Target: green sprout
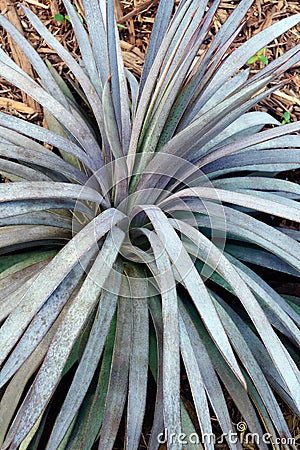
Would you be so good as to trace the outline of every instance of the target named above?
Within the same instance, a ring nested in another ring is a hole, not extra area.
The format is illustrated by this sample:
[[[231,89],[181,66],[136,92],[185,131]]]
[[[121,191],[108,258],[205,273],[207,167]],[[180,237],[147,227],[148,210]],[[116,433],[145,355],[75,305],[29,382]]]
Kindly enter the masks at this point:
[[[283,114],[283,118],[282,123],[283,125],[291,123],[291,117],[289,112],[287,111],[286,110]]]
[[[54,18],[55,18],[56,21],[60,22],[64,21],[67,16],[60,14],[55,14]]]
[[[261,61],[264,65],[267,65],[268,64],[268,60],[266,56],[264,54],[265,48],[264,48],[260,50],[255,54],[255,55],[250,58],[247,62],[248,65],[251,65],[257,62],[257,61]]]
[[[63,22],[65,20],[70,21],[70,19],[69,15],[64,15],[59,13],[54,15],[54,19],[58,22]],[[84,19],[83,18],[79,12],[77,12],[76,7],[74,4],[73,6],[76,11],[79,18],[82,23],[84,23]]]

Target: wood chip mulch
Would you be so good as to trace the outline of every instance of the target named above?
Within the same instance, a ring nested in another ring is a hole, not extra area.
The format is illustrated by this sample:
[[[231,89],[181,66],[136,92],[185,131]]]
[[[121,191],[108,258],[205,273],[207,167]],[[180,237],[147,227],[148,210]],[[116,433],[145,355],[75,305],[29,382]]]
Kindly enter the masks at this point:
[[[159,0],[116,0],[116,14],[120,32],[121,42],[125,64],[136,76],[140,76],[156,10]],[[237,46],[258,32],[281,19],[300,12],[300,2],[296,0],[256,0],[246,17],[246,23],[234,45]],[[288,111],[291,117],[291,121],[300,120],[300,63],[281,77],[287,83],[259,105],[260,109],[264,109],[279,120],[283,120],[283,112]],[[25,0],[24,4],[32,9],[57,38],[75,57],[80,53],[70,24],[67,20],[58,23],[55,19],[55,15],[65,13],[61,0]],[[19,1],[7,0],[0,0],[0,11],[9,18],[14,25],[24,34],[43,59],[48,59],[61,72],[68,72],[56,54],[37,34],[27,21],[18,5]],[[5,111],[18,116],[38,123],[42,121],[42,112],[40,106],[27,95],[0,78],[0,110]],[[265,55],[270,61],[298,43],[300,36],[300,25],[289,31],[265,48]],[[21,51],[3,30],[0,34],[0,45],[28,74],[33,75],[32,67]],[[215,34],[239,1],[222,0],[210,33]],[[84,17],[82,0],[76,0],[72,2],[76,7],[78,12]],[[256,62],[251,66],[252,74],[256,72],[262,63]]]

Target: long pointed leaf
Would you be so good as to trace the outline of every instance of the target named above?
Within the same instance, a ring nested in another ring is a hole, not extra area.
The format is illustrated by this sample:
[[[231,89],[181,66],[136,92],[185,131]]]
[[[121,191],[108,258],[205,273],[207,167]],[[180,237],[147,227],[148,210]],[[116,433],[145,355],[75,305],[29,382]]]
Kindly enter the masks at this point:
[[[207,262],[215,268],[226,280],[232,287],[237,297],[239,298],[264,342],[267,350],[271,357],[277,369],[288,388],[291,395],[294,399],[296,405],[300,406],[300,398],[297,398],[299,390],[299,384],[300,376],[295,364],[290,356],[273,330],[263,311],[255,298],[232,265],[217,248],[212,244],[210,240],[192,227],[187,224],[180,224],[178,220],[175,225],[175,221],[171,220],[172,224],[183,233],[187,235],[198,247],[207,254]]]
[[[181,318],[180,323],[180,329],[181,351],[183,359],[186,369],[191,389],[198,418],[202,433],[204,437],[205,448],[209,449],[214,447],[214,442],[208,437],[212,435],[212,428],[208,402],[206,396],[204,384],[200,370],[197,361],[193,347],[183,320]]]
[[[17,448],[22,441],[27,435],[46,406],[58,381],[65,364],[66,358],[70,353],[72,348],[76,341],[83,326],[90,314],[101,292],[103,286],[110,273],[113,264],[118,255],[119,250],[125,234],[120,230],[115,228],[106,239],[89,273],[76,297],[73,301],[56,335],[52,342],[42,366],[23,403],[20,408],[4,444],[5,449],[11,440],[11,448]]]
[[[224,329],[216,312],[211,299],[204,285],[189,256],[183,247],[182,243],[166,217],[159,208],[152,206],[144,206],[143,208],[153,224],[160,240],[165,247],[173,263],[181,277],[183,283],[186,287],[194,302],[197,308],[199,313],[211,335],[215,340],[216,344],[232,368],[238,378],[244,385],[244,380],[237,362],[235,358]],[[218,341],[215,337],[219,336]]]
[[[52,260],[41,273],[23,297],[20,303],[3,325],[0,330],[1,345],[0,354],[0,359],[2,363],[15,344],[16,340],[20,337],[27,326],[35,314],[72,269],[89,250],[94,247],[98,240],[108,232],[113,225],[124,218],[124,214],[112,209],[97,217],[71,240]]]
[[[126,427],[126,448],[129,450],[137,450],[139,441],[141,435],[146,403],[146,399],[148,376],[149,331],[148,302],[146,295],[145,298],[139,299],[133,298],[133,319],[132,348],[131,352],[129,376],[128,397],[127,422]],[[131,279],[131,287],[134,291],[134,280]]]
[[[113,357],[111,366],[110,377],[102,425],[100,435],[98,450],[104,448],[108,450],[112,450],[121,420],[127,395],[128,385],[128,376],[130,360],[130,354],[132,339],[132,305],[129,298],[125,298],[120,296],[119,299],[117,314],[117,325]],[[122,294],[122,287],[120,292]]]
[[[194,351],[208,397],[217,417],[223,432],[226,433],[233,432],[230,416],[222,390],[209,355],[200,337],[192,320],[184,306],[181,300],[179,304],[180,308],[181,320],[184,322],[186,330],[189,336],[190,342],[193,347]],[[231,448],[236,448],[235,443],[229,441],[228,443]],[[244,388],[238,383],[242,391]]]
[[[103,291],[100,300],[96,316],[82,357],[68,393],[57,419],[56,423],[53,428],[51,436],[46,449],[56,449],[62,438],[68,429],[76,415],[92,380],[92,378],[99,362],[116,308],[118,297],[114,294]],[[116,289],[119,281],[115,278],[114,288]],[[116,235],[114,232],[114,242],[117,246]]]
[[[150,232],[147,235],[153,251],[158,271],[157,280],[159,284],[162,301],[163,335],[163,379],[164,411],[165,429],[166,427],[168,437],[174,435],[179,436],[181,432],[180,422],[180,372],[179,349],[179,337],[178,306],[177,295],[174,277],[172,272],[170,260],[165,250],[162,252],[160,241],[155,234]],[[174,444],[168,443],[168,448],[176,450],[180,448],[179,442],[176,439]]]

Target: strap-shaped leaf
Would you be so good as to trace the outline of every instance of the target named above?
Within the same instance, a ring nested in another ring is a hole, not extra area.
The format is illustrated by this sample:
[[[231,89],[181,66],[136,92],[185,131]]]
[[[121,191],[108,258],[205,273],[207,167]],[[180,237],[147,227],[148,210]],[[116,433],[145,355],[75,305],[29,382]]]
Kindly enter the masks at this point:
[[[237,189],[250,189],[266,191],[271,191],[281,193],[294,193],[300,196],[300,189],[299,185],[290,181],[284,180],[265,177],[249,176],[245,176],[241,177],[224,178],[213,182],[214,187],[219,187],[223,189],[229,188],[229,190],[233,187]]]
[[[161,300],[157,297],[150,297],[148,301],[150,314],[152,319],[154,330],[153,334],[150,333],[149,365],[157,385],[156,393],[154,417],[149,444],[149,450],[157,450],[159,447],[158,437],[162,434],[164,435],[164,419],[163,415],[164,411],[163,401],[163,372],[162,374],[163,366],[163,326],[162,321]],[[153,271],[157,270],[156,265]]]
[[[47,174],[26,166],[22,164],[15,163],[15,162],[0,158],[0,172],[2,176],[7,177],[10,181],[15,182],[34,181],[38,182],[39,181],[50,181],[51,177],[47,175]],[[61,179],[58,181],[66,181]]]
[[[101,155],[101,151],[97,142],[94,136],[75,109],[71,107],[71,111],[67,110],[64,106],[45,90],[34,81],[28,78],[23,74],[14,70],[0,61],[0,72],[1,76],[25,92],[46,108],[50,109],[59,122],[61,122],[87,151],[91,157],[95,158],[100,168],[103,164],[103,161]]]
[[[235,121],[255,105],[274,92],[276,89],[271,88],[259,94],[259,90],[254,86],[244,87],[246,96],[247,89],[251,90],[253,88],[257,95],[249,96],[243,99],[239,98],[239,94],[235,94],[232,98],[224,101],[224,113],[226,109],[228,114],[217,113],[218,105],[204,114],[205,122],[209,116],[210,119],[203,130],[203,136],[199,135],[197,129],[194,129],[195,135],[195,142],[190,150],[189,154],[193,156],[189,159],[194,163],[198,162],[202,155],[202,146],[207,145],[210,140],[216,135],[226,129],[231,123]],[[187,152],[176,152],[179,156],[187,158],[189,157]],[[202,122],[202,115],[194,123]],[[194,122],[191,123],[190,127],[193,127]],[[166,147],[165,145],[165,150],[169,151]],[[180,139],[184,136],[181,134]],[[264,84],[267,84],[267,79]],[[175,149],[172,150],[172,154]]]
[[[0,219],[0,226],[19,225],[46,225],[50,226],[63,228],[71,230],[72,228],[72,223],[70,218],[64,217],[59,214],[52,212],[46,212],[32,212],[28,214],[22,214],[10,217]]]
[[[19,30],[4,16],[0,14],[0,25],[6,30],[21,49],[28,59],[38,74],[41,79],[43,84],[48,91],[52,93],[55,98],[63,103],[66,108],[68,108],[68,104],[66,100],[63,96],[55,80],[51,74],[43,60],[29,42]],[[4,62],[8,62],[7,58],[3,59]],[[0,59],[1,57],[2,53],[0,53]]]
[[[113,355],[111,366],[109,383],[100,435],[99,448],[104,448],[108,450],[112,450],[114,444],[121,420],[128,392],[128,378],[130,359],[130,354],[132,342],[132,306],[131,299],[120,296],[118,301],[116,334]],[[122,287],[120,292],[122,293]]]
[[[108,389],[110,372],[111,367],[114,344],[116,329],[116,315],[113,319],[109,333],[106,342],[102,358],[100,373],[95,382],[96,386],[92,383],[78,414],[77,418],[68,443],[68,448],[71,450],[79,450],[91,449],[99,434],[105,407],[105,402]]]
[[[32,78],[25,72],[4,52],[2,48],[0,48],[0,61],[1,61],[6,65],[10,67],[17,72],[21,73],[20,74],[25,76],[29,80]]]
[[[0,403],[0,445],[2,445],[5,436],[20,401],[26,385],[35,372],[39,367],[43,360],[53,337],[57,329],[58,323],[56,326],[52,327],[44,339],[14,376],[5,391]]]
[[[288,236],[298,242],[300,241],[300,231],[293,229],[291,229],[283,227],[275,227],[275,229],[281,232],[285,235]]]
[[[299,411],[294,402],[287,391],[285,383],[281,379],[274,365],[274,363],[269,355],[265,350],[265,345],[248,325],[245,321],[243,321],[239,314],[236,312],[229,306],[223,302],[222,302],[218,296],[218,300],[226,310],[229,315],[230,315],[238,327],[252,353],[255,357],[267,379],[270,385],[274,388],[297,415],[299,415]]]
[[[119,38],[114,11],[114,1],[107,1],[106,14],[107,46],[109,62],[109,68],[111,76],[112,101],[114,108],[117,126],[119,130],[119,138],[123,149],[123,153],[127,154],[129,145],[131,126],[129,103],[128,98],[128,92],[124,66]]]
[[[89,75],[91,81],[97,91],[100,96],[101,94],[102,86],[98,76],[97,68],[94,57],[88,34],[85,29],[79,17],[77,12],[69,0],[63,0],[64,5],[66,9],[72,24],[80,50],[84,65]]]
[[[224,46],[233,33],[235,29],[237,29],[251,6],[255,0],[245,0],[236,5],[236,6],[223,25],[218,31],[210,47],[208,54],[209,56],[214,53],[216,48],[221,48],[219,47]]]
[[[173,9],[174,5],[174,2],[169,0],[162,0],[159,4],[153,29],[151,35],[150,42],[148,47],[147,54],[144,65],[143,70],[142,78],[140,86],[140,92],[142,92],[145,83],[148,78],[149,81],[149,74],[156,56],[165,36]]]
[[[87,178],[84,173],[83,173],[69,164],[65,162],[50,151],[47,152],[45,148],[41,146],[42,147],[39,152],[30,150],[30,149],[23,147],[19,147],[12,145],[7,145],[0,144],[0,155],[5,157],[27,162],[56,171],[66,176],[79,183],[84,184],[87,180]],[[0,164],[0,171],[1,169],[1,162]]]
[[[127,190],[127,167],[120,138],[117,118],[115,114],[115,110],[113,102],[113,92],[111,92],[112,84],[111,76],[106,82],[103,89],[103,95],[102,95],[104,114],[104,123],[108,145],[107,154],[107,163],[111,163],[107,172],[111,172],[111,185],[113,185],[114,191],[114,202],[117,206],[126,196]]]
[[[214,152],[216,148],[223,146],[238,139],[240,139],[254,134],[260,131],[265,125],[269,124],[276,125],[280,125],[280,123],[270,115],[267,113],[258,111],[255,111],[244,114],[232,123],[226,128],[218,135],[205,145],[201,150],[201,154],[204,155],[211,152]]]
[[[191,389],[199,423],[201,428],[202,434],[204,437],[205,448],[210,449],[214,449],[214,443],[210,438],[212,435],[212,428],[208,402],[206,395],[204,382],[198,365],[194,349],[186,328],[185,323],[181,317],[180,324],[180,332],[181,352]]]
[[[235,91],[245,85],[246,82],[249,76],[250,69],[241,70],[241,71],[227,81],[221,88],[217,90],[212,94],[210,98],[201,108],[198,113],[199,114],[203,113],[215,106],[221,101],[226,98],[230,95]]]
[[[258,294],[257,294],[254,289],[252,290],[260,305],[267,319],[273,328],[277,329],[281,333],[287,337],[291,342],[292,340],[292,345],[297,343],[293,336],[293,332],[289,332],[289,325],[285,326],[286,315],[283,309],[282,313],[283,317],[282,321],[275,313],[267,302],[263,302]],[[219,275],[216,273],[211,274],[211,280],[215,283],[223,288],[227,291],[233,294],[233,290],[231,286]],[[240,306],[237,306],[237,311],[242,314]],[[197,262],[197,267],[202,269],[201,263]],[[290,343],[285,345],[290,348],[291,347]],[[292,328],[295,328],[295,326],[292,321]],[[250,324],[249,320],[246,320],[247,324]],[[299,322],[299,315],[296,321]],[[291,355],[295,362],[294,355]],[[290,319],[288,318],[288,322],[291,323]],[[273,303],[272,299],[269,303]],[[296,334],[299,334],[297,329]],[[293,311],[293,308],[290,309]]]
[[[32,267],[33,264],[38,263],[54,256],[58,251],[53,250],[42,252],[39,250],[35,250],[31,252],[8,255],[0,258],[0,282],[6,277],[10,275],[15,274],[21,270],[26,269]],[[1,288],[5,286],[1,286]]]
[[[258,417],[254,407],[249,398],[248,393],[238,381],[223,358],[212,340],[194,312],[189,306],[188,308],[189,316],[190,316],[198,333],[201,338],[200,343],[206,347],[204,347],[210,358],[217,376],[220,378],[240,412],[252,433],[258,433],[259,436],[263,435],[263,431]],[[246,378],[248,387],[248,378]],[[230,430],[229,426],[226,430]],[[275,431],[272,435],[276,435]],[[266,449],[266,445],[262,448]],[[264,415],[264,422],[266,419]],[[230,423],[231,425],[231,420],[229,418]]]
[[[110,146],[110,152],[112,153],[111,160],[114,158],[120,158],[124,156],[120,140],[118,126],[118,122],[117,118],[115,114],[115,110],[113,102],[113,94],[111,91],[112,80],[113,76],[107,80],[104,86],[102,98],[104,114],[104,123],[108,142]]]
[[[128,83],[129,81],[130,89],[131,104],[132,116],[136,110],[139,84],[137,80],[133,74],[127,69],[126,68],[125,73],[126,76]]]
[[[293,66],[299,61],[299,54],[300,44],[293,46],[290,50],[285,52],[280,56],[276,58],[268,64],[260,71],[254,75],[254,79],[257,79],[268,74],[273,74],[273,77],[277,76],[276,77],[285,72]]]
[[[109,73],[108,55],[107,46],[103,44],[106,43],[107,37],[105,27],[105,17],[104,19],[101,9],[99,0],[83,0],[83,4],[92,46],[93,52],[99,75],[103,86],[107,79],[108,79]]]
[[[221,386],[218,379],[215,369],[212,363],[210,352],[206,349],[202,332],[201,334],[201,338],[193,321],[192,317],[184,306],[184,302],[181,300],[179,304],[181,317],[184,324],[195,354],[207,394],[224,434],[227,433],[233,432],[232,423]],[[249,425],[251,424],[255,430],[260,429],[260,427],[253,410],[249,416]],[[240,391],[244,391],[244,397],[246,397],[244,389],[233,375],[233,379],[239,387]],[[227,439],[230,448],[236,448],[235,443]],[[215,348],[215,353],[220,356],[219,352],[213,342],[211,346]],[[230,370],[222,358],[221,359],[228,370]]]
[[[259,304],[232,264],[226,258],[217,247],[212,244],[210,240],[197,230],[191,226],[178,220],[170,219],[173,226],[178,229],[193,241],[196,246],[206,253],[207,257],[207,263],[213,267],[216,267],[217,272],[229,283],[238,298],[239,298],[261,337],[277,369],[288,388],[291,396],[293,397],[296,405],[300,406],[300,396],[298,399],[299,387],[299,373],[294,362],[277,336],[274,332],[271,326]]]
[[[275,303],[274,309],[278,307],[292,318],[296,324],[300,325],[300,318],[291,306],[286,302],[284,298],[280,295],[267,283],[261,278],[252,270],[235,258],[231,256],[226,253],[227,258],[234,263],[242,277],[245,275],[245,279],[248,280],[248,284],[252,284],[254,290],[257,289],[256,292],[261,292],[260,297],[262,298],[262,302],[266,302],[268,304],[270,300]],[[296,341],[298,340],[296,337]],[[264,294],[261,293],[264,292]]]
[[[58,316],[66,303],[71,297],[74,290],[79,282],[84,270],[81,264],[78,264],[49,298],[38,313],[37,313],[24,334],[19,341],[1,370],[0,377],[0,386],[3,386],[6,382],[22,365],[40,343]]]
[[[169,27],[169,32],[174,29],[175,31],[171,42],[166,51],[166,55],[163,69],[168,71],[168,76],[167,76],[163,86],[167,83],[170,76],[179,69],[184,55],[189,54],[189,44],[195,37],[198,46],[200,47],[204,41],[216,11],[221,0],[214,0],[208,9],[207,8],[208,1],[206,0],[198,4],[193,1],[180,2],[182,7],[177,8]],[[189,73],[189,79],[192,79],[192,73]],[[196,32],[201,29],[200,35]]]
[[[219,159],[224,156],[239,152],[252,146],[259,144],[267,145],[267,148],[272,148],[273,139],[277,139],[281,137],[282,147],[289,147],[296,137],[292,135],[290,137],[288,133],[293,133],[300,130],[300,122],[296,122],[294,123],[288,124],[283,127],[282,126],[262,131],[253,135],[229,144],[216,150],[206,157],[201,160],[201,165],[207,164],[211,162]]]
[[[286,206],[281,198],[279,196],[276,201],[274,200],[262,199],[256,195],[257,196],[221,189],[216,189],[208,187],[196,187],[189,189],[185,189],[169,197],[169,199],[176,198],[195,197],[199,196],[199,198],[205,199],[215,200],[233,204],[256,210],[291,220],[300,222],[300,212],[296,202],[290,202],[291,205],[294,204],[294,206]]]
[[[143,156],[142,157],[138,167],[138,179],[144,171],[147,173],[164,173],[169,169],[162,167],[162,159],[158,156],[161,152],[189,160],[196,164],[200,158],[202,147],[209,143],[211,139],[228,127],[231,123],[248,111],[251,107],[271,93],[272,89],[264,92],[255,96],[252,95],[259,91],[259,83],[241,90],[236,94],[233,99],[225,100],[210,110],[201,117],[196,120],[166,143],[162,149],[149,161],[149,155]],[[148,186],[142,176],[138,189],[144,189]],[[170,164],[166,158],[165,165]],[[262,81],[261,86],[266,85]],[[137,184],[136,180],[133,187]]]
[[[150,344],[149,365],[153,375],[157,383],[157,391],[153,426],[151,433],[149,444],[149,450],[157,450],[160,446],[160,441],[165,440],[167,437],[164,430],[163,409],[163,383],[162,379],[163,355],[163,346],[162,342],[163,332],[161,302],[159,297],[151,297],[149,300],[149,308],[153,322],[155,334],[150,332]],[[181,421],[182,431],[187,436],[193,435],[193,443],[187,442],[187,449],[192,450],[194,449],[199,450],[203,449],[199,437],[199,444],[197,443],[198,439],[198,436],[187,411],[182,401],[181,402]],[[153,273],[157,274],[157,267],[154,267]]]
[[[210,99],[207,95],[204,101],[202,94],[203,91],[220,65],[221,62],[226,54],[230,53],[230,46],[241,30],[243,25],[242,21],[248,9],[254,1],[252,0],[244,0],[238,4],[234,10],[229,16],[214,38],[213,39],[211,44],[195,68],[190,85],[194,86],[189,97],[190,103],[186,114],[181,123],[181,128],[187,126],[190,122],[201,114],[200,111]],[[214,96],[215,91],[210,89],[209,96]],[[210,26],[211,18],[208,22],[208,26]],[[189,86],[187,86],[186,91],[190,90]],[[210,11],[209,9],[207,15],[209,15]],[[210,10],[213,9],[211,5]]]
[[[186,440],[184,445],[186,450],[203,450],[203,447],[201,443],[200,439],[197,434],[196,430],[190,417],[186,409],[185,409],[183,404],[181,404],[181,421],[183,434],[188,437],[188,440]]]
[[[29,244],[33,243],[34,241],[53,240],[69,240],[70,236],[70,231],[60,229],[55,227],[45,226],[38,226],[22,225],[20,226],[12,226],[2,227],[0,230],[1,244],[0,242],[1,253],[6,252],[7,248],[13,247],[17,248],[18,244],[26,243]]]
[[[241,335],[236,324],[229,316],[219,303],[216,302],[217,307],[224,322],[228,324],[226,328],[232,342],[241,360],[247,369],[249,374],[253,381],[258,391],[262,391],[260,396],[273,420],[273,422],[277,427],[278,431],[281,436],[285,436],[290,434],[286,423],[283,417],[277,402],[254,356],[249,350],[246,342]]]
[[[299,272],[290,266],[282,260],[273,254],[259,248],[255,248],[245,245],[243,247],[238,245],[232,244],[228,244],[226,247],[226,252],[233,256],[240,261],[248,262],[252,264],[256,265],[284,273],[298,277],[300,276]]]
[[[96,315],[86,346],[70,388],[52,431],[50,439],[47,446],[48,450],[56,449],[79,411],[80,407],[90,385],[101,356],[117,305],[118,296],[110,292],[102,291]],[[114,283],[114,291],[120,287],[121,278],[117,275],[118,271],[114,271],[112,275],[114,281],[108,281]],[[118,243],[115,239],[118,235],[114,232],[114,242],[118,247]]]
[[[195,31],[182,56],[180,55],[182,59],[181,64],[173,72],[172,67],[167,66],[167,70],[171,73],[167,82],[161,83],[156,87],[156,92],[162,91],[159,100],[155,98],[160,96],[155,93],[153,101],[154,105],[149,107],[150,113],[146,116],[142,132],[143,141],[142,142],[143,153],[151,153],[159,150],[168,139],[165,135],[168,131],[170,122],[173,129],[174,120],[174,113],[169,120],[169,116],[175,100],[182,86],[206,33],[205,34],[197,21],[198,27]],[[175,117],[178,114],[176,109]],[[179,117],[182,111],[179,110]],[[176,65],[176,62],[172,62]]]
[[[264,427],[268,434],[269,433],[270,437],[277,436],[276,428],[273,423],[268,411],[263,402],[250,377],[246,374],[245,376],[247,380],[248,389],[251,400],[254,403],[257,410],[260,416],[264,418]],[[278,439],[275,439],[275,441],[273,445],[276,450],[280,450],[280,447],[276,441]]]
[[[203,171],[211,178],[215,178],[221,175],[224,175],[228,173],[241,171],[263,171],[274,172],[287,170],[290,168],[297,167],[297,163],[299,159],[300,152],[299,149],[289,149],[291,150],[284,149],[280,152],[277,150],[264,150],[258,151],[249,149],[247,152],[243,152],[236,154],[227,156],[206,165],[206,157],[201,165],[203,167]],[[207,159],[214,159],[214,156],[208,155]]]
[[[0,202],[11,202],[23,200],[32,200],[37,199],[37,200],[53,198],[59,199],[78,198],[83,201],[85,200],[99,203],[100,204],[104,202],[101,195],[97,191],[86,186],[83,187],[69,183],[45,182],[33,182],[31,183],[9,183],[0,185]]]
[[[76,297],[73,301],[62,322],[52,342],[42,366],[24,401],[21,406],[4,444],[5,448],[11,441],[13,447],[18,446],[27,435],[37,420],[43,412],[56,386],[66,361],[82,329],[98,299],[104,284],[118,255],[119,250],[124,238],[124,234],[119,228],[114,228],[112,232],[107,237],[96,259]]]
[[[299,270],[299,252],[300,248],[295,240],[287,234],[260,221],[249,215],[226,206],[206,202],[192,197],[185,200],[191,212],[198,212],[204,216],[199,217],[196,215],[194,218],[199,226],[206,226],[211,229],[212,227],[216,230],[229,233],[268,250],[276,255],[298,270]],[[166,206],[161,205],[166,212],[187,209],[184,205],[175,201],[169,204],[166,201]]]
[[[212,79],[210,83],[208,83],[208,87],[202,98],[204,103],[209,95],[209,91],[213,91],[219,87],[235,73],[237,69],[243,66],[247,61],[251,57],[258,51],[280,35],[300,22],[300,15],[298,14],[288,17],[280,21],[263,30],[258,34],[252,37],[235,50],[223,63]]]
[[[71,55],[48,30],[32,11],[23,5],[21,6],[31,23],[37,31],[56,52],[69,67],[76,77],[80,84],[86,96],[93,111],[100,130],[102,129],[103,119],[103,115],[101,102],[96,90],[85,72]]]
[[[259,286],[252,280],[251,276],[250,276],[239,270],[238,271],[241,277],[247,284],[258,299],[261,299],[260,303],[265,311],[266,314],[270,321],[279,331],[287,336],[292,340],[294,339],[294,343],[297,344],[300,340],[300,333],[299,329],[291,319],[285,312],[285,308],[281,308],[276,301],[274,301],[272,297],[266,293],[266,291]],[[290,308],[292,315],[295,316],[295,321],[299,327],[300,322],[300,318],[295,314],[292,308]]]
[[[25,135],[47,143],[61,149],[77,158],[90,168],[94,168],[95,164],[89,156],[75,143],[66,139],[63,137],[46,129],[16,117],[0,112],[0,135],[8,139],[11,139],[11,135],[10,130],[15,130],[15,140],[17,134],[19,140],[14,142],[18,145],[22,145],[24,136]],[[32,145],[34,145],[34,141],[32,141]]]
[[[189,293],[197,309],[209,332],[226,360],[239,380],[244,384],[244,380],[237,362],[233,353],[224,329],[214,307],[210,296],[190,257],[185,250],[181,241],[175,231],[162,211],[158,208],[154,206],[143,206],[144,210],[151,221],[163,246],[164,246],[174,266],[180,275],[182,281]]]
[[[178,304],[175,280],[172,271],[170,259],[165,249],[162,251],[160,239],[151,231],[147,236],[153,251],[158,272],[156,276],[160,289],[162,304],[163,334],[163,359],[162,363],[163,385],[164,413],[164,420],[168,438],[173,435],[179,436],[181,432],[180,407],[180,369],[179,346],[179,332],[178,309]],[[180,450],[180,445],[177,438],[174,443],[168,443],[168,447]]]
[[[40,274],[31,287],[25,294],[18,306],[4,323],[0,330],[1,345],[0,354],[0,359],[2,363],[36,313],[73,268],[90,249],[94,247],[98,240],[102,237],[117,223],[124,218],[123,214],[113,209],[111,209],[98,216],[91,222],[68,243],[52,260]]]
[[[129,374],[128,397],[127,419],[126,428],[126,445],[128,450],[136,450],[138,447],[139,439],[141,435],[144,416],[145,412],[148,376],[149,340],[149,328],[148,305],[148,300],[145,295],[145,298],[137,299],[132,299],[133,305],[132,343]],[[130,283],[133,290],[135,289],[134,281],[131,277]]]
[[[71,217],[70,212],[66,212],[69,210],[74,211],[75,207],[77,212],[81,212],[92,218],[95,214],[87,206],[82,203],[63,199],[49,199],[51,200],[43,199],[40,200],[36,199],[35,200],[13,201],[8,201],[0,202],[0,214],[2,219],[13,218],[22,214],[30,213],[36,211],[44,211],[53,209],[56,210],[66,210],[60,212],[66,217]]]
[[[281,196],[279,192],[267,192],[267,190],[264,194],[264,198],[267,200],[273,201],[279,204],[280,205],[290,206],[291,208],[298,209],[298,202],[295,200],[299,200],[300,197],[299,192],[291,192],[287,193]],[[236,189],[236,193],[242,192],[240,193],[252,195],[255,197],[262,198],[263,194],[261,190],[249,189]]]
[[[149,56],[150,60],[153,60],[149,69],[145,68],[147,64],[147,55],[146,58],[142,78],[138,95],[138,99],[135,117],[133,121],[130,144],[128,154],[128,161],[129,173],[132,173],[134,165],[134,155],[137,153],[140,136],[143,125],[144,119],[149,112],[149,107],[157,82],[160,70],[165,58],[166,53],[178,26],[182,18],[182,14],[180,14],[180,18],[177,18],[176,24],[169,31],[164,37],[164,39],[160,38],[161,42],[161,46],[154,60],[154,55]],[[160,3],[159,9],[160,9],[162,15],[160,20],[163,20],[163,16],[165,8],[169,10],[168,14],[171,15],[170,7],[174,5],[169,1],[165,0]]]
[[[3,296],[0,302],[1,309],[0,316],[0,320],[2,321],[8,317],[9,315],[16,307],[21,301],[23,296],[34,282],[42,269],[47,265],[48,261],[47,260],[44,262],[39,262],[34,264],[33,267],[24,269],[12,278],[16,279],[11,283],[8,282],[12,280],[8,280],[4,279],[1,288],[1,292]],[[6,280],[9,284],[2,288]]]

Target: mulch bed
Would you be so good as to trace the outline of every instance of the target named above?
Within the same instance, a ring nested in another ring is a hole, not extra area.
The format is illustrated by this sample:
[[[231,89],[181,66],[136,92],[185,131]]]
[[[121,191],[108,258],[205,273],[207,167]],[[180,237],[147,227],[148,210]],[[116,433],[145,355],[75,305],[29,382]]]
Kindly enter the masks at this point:
[[[121,42],[125,64],[136,76],[140,76],[157,6],[160,0],[116,0],[116,14],[120,32]],[[300,4],[298,0],[256,0],[247,15],[245,25],[233,46],[238,46],[256,33],[283,18],[300,12]],[[285,111],[290,113],[291,121],[300,120],[300,73],[300,63],[283,75],[281,81],[285,80],[286,84],[260,104],[260,109],[267,111],[278,120],[282,120]],[[60,22],[55,21],[55,15],[65,13],[61,0],[28,0],[22,2],[33,10],[57,38],[75,56],[80,53],[70,24],[67,19]],[[0,0],[0,11],[8,17],[28,39],[43,59],[49,59],[59,72],[68,72],[59,58],[37,34],[28,23],[21,10],[17,6],[19,1],[7,0]],[[0,110],[7,112],[37,123],[42,122],[43,118],[40,106],[29,97],[5,81],[0,79]],[[300,38],[300,25],[283,35],[265,49],[265,55],[270,61],[298,43]],[[27,72],[32,75],[32,68],[22,53],[5,33],[0,34],[0,46]],[[212,25],[211,34],[215,34],[230,13],[235,7],[238,1],[223,0]],[[74,0],[73,3],[76,7],[78,12],[84,17],[83,9],[81,0]],[[258,62],[251,65],[252,73],[256,73],[262,63]],[[211,39],[208,35],[207,43]],[[67,73],[71,78],[73,74]]]
[[[115,0],[116,12],[125,64],[138,78],[141,74],[145,55],[157,7],[159,0]],[[258,32],[279,20],[300,12],[300,0],[256,0],[246,17],[245,24],[234,45],[237,46]],[[256,109],[265,110],[281,122],[284,112],[289,112],[292,121],[300,120],[300,63],[281,77],[281,81],[285,80],[286,84],[262,102]],[[70,24],[67,19],[60,22],[54,19],[56,14],[66,14],[61,0],[28,0],[22,2],[34,12],[57,38],[71,53],[75,58],[80,53]],[[48,59],[59,72],[72,79],[74,78],[55,53],[36,33],[34,29],[28,23],[18,5],[19,1],[7,0],[0,0],[0,11],[9,18],[31,43],[43,59]],[[0,110],[12,114],[40,125],[45,125],[41,107],[27,95],[0,78]],[[270,61],[300,42],[300,26],[298,25],[265,48],[264,54]],[[32,68],[20,50],[6,33],[1,30],[0,37],[0,45],[28,74],[34,75]],[[211,36],[215,34],[239,1],[222,0],[207,40],[208,44]],[[300,427],[298,418],[285,408],[285,413],[289,427],[296,438],[300,438]],[[73,4],[84,19],[84,14],[81,0],[74,0]],[[294,171],[287,176],[294,181],[299,182],[300,178],[300,172]],[[253,74],[257,72],[263,63],[257,62],[250,66]],[[139,448],[147,448],[147,436]],[[241,420],[232,406],[233,414],[237,421]],[[219,446],[215,448],[227,448],[227,446]],[[292,224],[281,224],[287,226]]]

